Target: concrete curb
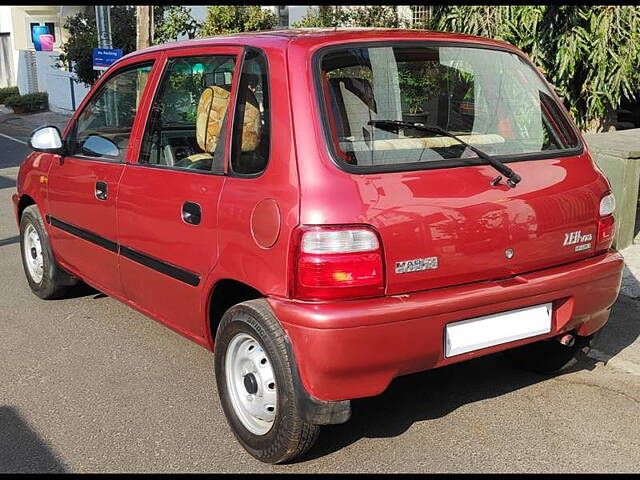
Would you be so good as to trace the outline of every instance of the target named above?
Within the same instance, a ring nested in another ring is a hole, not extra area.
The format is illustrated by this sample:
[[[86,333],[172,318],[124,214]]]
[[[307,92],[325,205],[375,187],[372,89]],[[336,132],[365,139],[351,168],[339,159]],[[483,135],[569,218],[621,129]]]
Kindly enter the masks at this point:
[[[620,294],[635,299],[640,299],[640,245],[632,245],[620,251],[620,253],[624,256],[625,262],[621,290]]]

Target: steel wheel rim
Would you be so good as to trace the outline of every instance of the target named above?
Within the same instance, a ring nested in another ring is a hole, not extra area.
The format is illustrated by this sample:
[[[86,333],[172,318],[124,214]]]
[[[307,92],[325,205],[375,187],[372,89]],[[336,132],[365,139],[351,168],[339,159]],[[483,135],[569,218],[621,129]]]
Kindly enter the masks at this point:
[[[274,372],[269,358],[260,344],[250,334],[240,333],[233,337],[227,349],[225,361],[225,372],[227,386],[232,405],[237,416],[245,427],[252,433],[256,435],[264,435],[270,431],[274,423],[277,412],[277,388]]]
[[[44,266],[41,240],[37,231],[33,225],[29,224],[25,230],[23,244],[23,253],[29,274],[31,278],[35,283],[39,283],[42,281],[44,270]]]

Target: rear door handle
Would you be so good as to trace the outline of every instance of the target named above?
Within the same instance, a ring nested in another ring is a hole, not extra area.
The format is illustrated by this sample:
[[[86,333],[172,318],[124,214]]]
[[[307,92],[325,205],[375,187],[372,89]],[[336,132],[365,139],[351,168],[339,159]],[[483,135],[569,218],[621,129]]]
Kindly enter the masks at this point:
[[[199,204],[187,201],[183,203],[182,210],[182,219],[187,223],[194,225],[200,224],[201,220],[201,208]]]
[[[98,200],[103,200],[101,201],[107,200],[108,192],[107,185],[105,182],[99,181],[95,183],[95,195]]]

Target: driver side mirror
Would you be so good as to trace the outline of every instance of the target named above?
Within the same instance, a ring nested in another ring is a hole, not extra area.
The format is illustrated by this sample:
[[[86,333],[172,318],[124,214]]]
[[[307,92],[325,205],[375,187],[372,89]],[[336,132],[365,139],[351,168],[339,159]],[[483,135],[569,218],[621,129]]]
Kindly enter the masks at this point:
[[[29,147],[35,151],[58,154],[63,154],[63,144],[59,129],[54,126],[44,126],[46,127],[41,127],[33,131],[28,143]]]

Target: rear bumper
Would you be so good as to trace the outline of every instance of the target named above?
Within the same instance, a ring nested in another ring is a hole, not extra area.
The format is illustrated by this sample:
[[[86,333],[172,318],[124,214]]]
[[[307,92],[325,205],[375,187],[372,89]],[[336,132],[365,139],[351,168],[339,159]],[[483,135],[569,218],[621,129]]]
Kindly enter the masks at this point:
[[[612,251],[596,257],[499,281],[490,281],[423,292],[369,299],[320,303],[301,302],[269,297],[268,302],[291,340],[303,385],[309,394],[320,400],[334,401],[373,396],[383,392],[394,377],[447,365],[571,331],[581,335],[590,335],[602,327],[608,319],[610,308],[618,296],[624,262],[619,252]],[[444,357],[444,328],[446,323],[553,301],[552,332],[448,358]]]

